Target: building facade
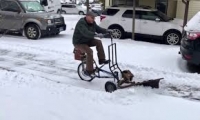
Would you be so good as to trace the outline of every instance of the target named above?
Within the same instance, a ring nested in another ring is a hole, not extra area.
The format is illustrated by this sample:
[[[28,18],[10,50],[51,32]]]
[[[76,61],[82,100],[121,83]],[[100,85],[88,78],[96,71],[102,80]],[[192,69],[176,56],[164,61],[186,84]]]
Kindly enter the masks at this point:
[[[181,1],[183,0],[136,0],[136,6],[143,6],[141,5],[149,6],[153,8],[157,9],[161,11],[169,16],[174,18],[178,18],[183,19],[184,17],[185,8],[185,4]],[[192,17],[199,11],[200,11],[200,0],[191,0],[189,6],[188,16],[188,20]],[[114,5],[118,5],[123,4],[128,6],[132,6],[133,4],[133,0],[106,0],[106,7]]]

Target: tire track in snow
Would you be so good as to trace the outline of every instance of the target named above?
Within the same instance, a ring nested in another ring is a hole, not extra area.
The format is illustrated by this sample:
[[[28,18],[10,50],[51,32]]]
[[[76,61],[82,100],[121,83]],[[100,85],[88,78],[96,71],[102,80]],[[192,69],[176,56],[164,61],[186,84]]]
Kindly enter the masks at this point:
[[[0,63],[2,63],[1,68],[4,69],[10,69],[8,68],[12,69],[10,70],[19,69],[18,67],[29,70],[36,71],[48,74],[60,76],[66,77],[70,78],[69,74],[68,76],[67,74],[74,73],[75,75],[76,71],[69,66],[63,65],[57,65],[54,60],[41,60],[37,59],[38,56],[34,54],[27,53],[15,52],[3,49],[0,49],[0,55],[1,55],[0,59]],[[64,74],[65,72],[66,74]]]
[[[2,42],[1,41],[1,45],[5,45],[6,46],[2,46],[1,49],[5,49],[5,50],[9,49],[20,50],[22,48],[27,50],[27,53],[29,51],[33,51],[34,50],[38,52],[38,53],[42,52],[46,52],[53,53],[61,55],[70,55],[73,53],[68,53],[60,51],[53,50],[49,48],[45,48],[45,47],[42,48],[38,46],[23,45],[21,44],[14,44],[8,43],[10,44]]]
[[[39,57],[35,54],[27,53],[15,52],[3,49],[4,50],[0,49],[0,53],[1,55],[0,59],[0,69],[9,71],[22,73],[28,75],[33,75],[38,76],[47,80],[56,82],[57,83],[62,83],[71,85],[81,87],[85,86],[86,88],[90,86],[92,84],[94,85],[93,83],[88,84],[87,82],[83,81],[80,80],[76,71],[71,66],[65,65],[58,65],[54,60],[50,60],[50,58],[48,61],[44,60],[38,60],[37,57]],[[94,84],[96,85],[89,88],[96,90],[102,90],[102,87],[97,85],[100,85],[99,84]],[[1,54],[1,53],[1,51],[3,51],[2,53],[7,53],[5,54]],[[9,51],[10,52],[5,52],[5,51]]]

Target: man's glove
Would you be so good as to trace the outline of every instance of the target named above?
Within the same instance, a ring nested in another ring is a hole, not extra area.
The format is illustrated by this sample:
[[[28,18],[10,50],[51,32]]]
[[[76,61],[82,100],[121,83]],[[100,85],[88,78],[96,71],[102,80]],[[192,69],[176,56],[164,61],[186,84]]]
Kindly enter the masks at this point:
[[[100,34],[96,34],[95,37],[103,38],[104,36],[101,32]]]
[[[115,30],[110,29],[105,30],[109,33],[111,33]]]

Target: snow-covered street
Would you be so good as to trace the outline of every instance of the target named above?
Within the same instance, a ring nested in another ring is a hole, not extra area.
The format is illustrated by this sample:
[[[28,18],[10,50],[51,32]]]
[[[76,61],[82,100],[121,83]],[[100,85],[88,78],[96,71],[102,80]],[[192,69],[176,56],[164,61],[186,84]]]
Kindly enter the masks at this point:
[[[114,40],[117,44],[118,60],[119,64],[122,69],[130,69],[135,75],[134,80],[141,81],[148,79],[161,78],[165,78],[161,82],[160,89],[156,90],[148,88],[134,87],[127,89],[119,90],[111,94],[104,91],[104,83],[110,79],[96,79],[90,83],[81,81],[77,73],[77,67],[80,61],[75,61],[73,52],[72,37],[75,24],[81,16],[75,15],[66,15],[65,19],[67,26],[67,30],[58,36],[44,38],[35,41],[26,39],[25,37],[19,36],[6,35],[0,38],[0,119],[3,120],[42,120],[46,119],[51,120],[103,120],[101,119],[112,120],[171,120],[200,120],[200,102],[193,99],[200,99],[200,76],[196,73],[190,73],[187,69],[186,62],[182,60],[179,54],[179,46],[173,46],[151,43],[129,40]],[[110,39],[102,39],[105,50],[107,54],[107,47],[110,43]],[[93,47],[95,59],[97,60],[96,50]],[[95,20],[99,23],[99,17]]]

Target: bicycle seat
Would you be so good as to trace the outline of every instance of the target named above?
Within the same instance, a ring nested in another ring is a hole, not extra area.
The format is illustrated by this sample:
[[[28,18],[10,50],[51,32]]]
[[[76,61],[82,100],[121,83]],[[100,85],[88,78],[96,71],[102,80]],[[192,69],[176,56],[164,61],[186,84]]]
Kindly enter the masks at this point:
[[[84,60],[82,59],[86,58],[86,53],[81,51],[80,49],[76,48],[74,48],[74,52],[73,50],[75,60]]]

